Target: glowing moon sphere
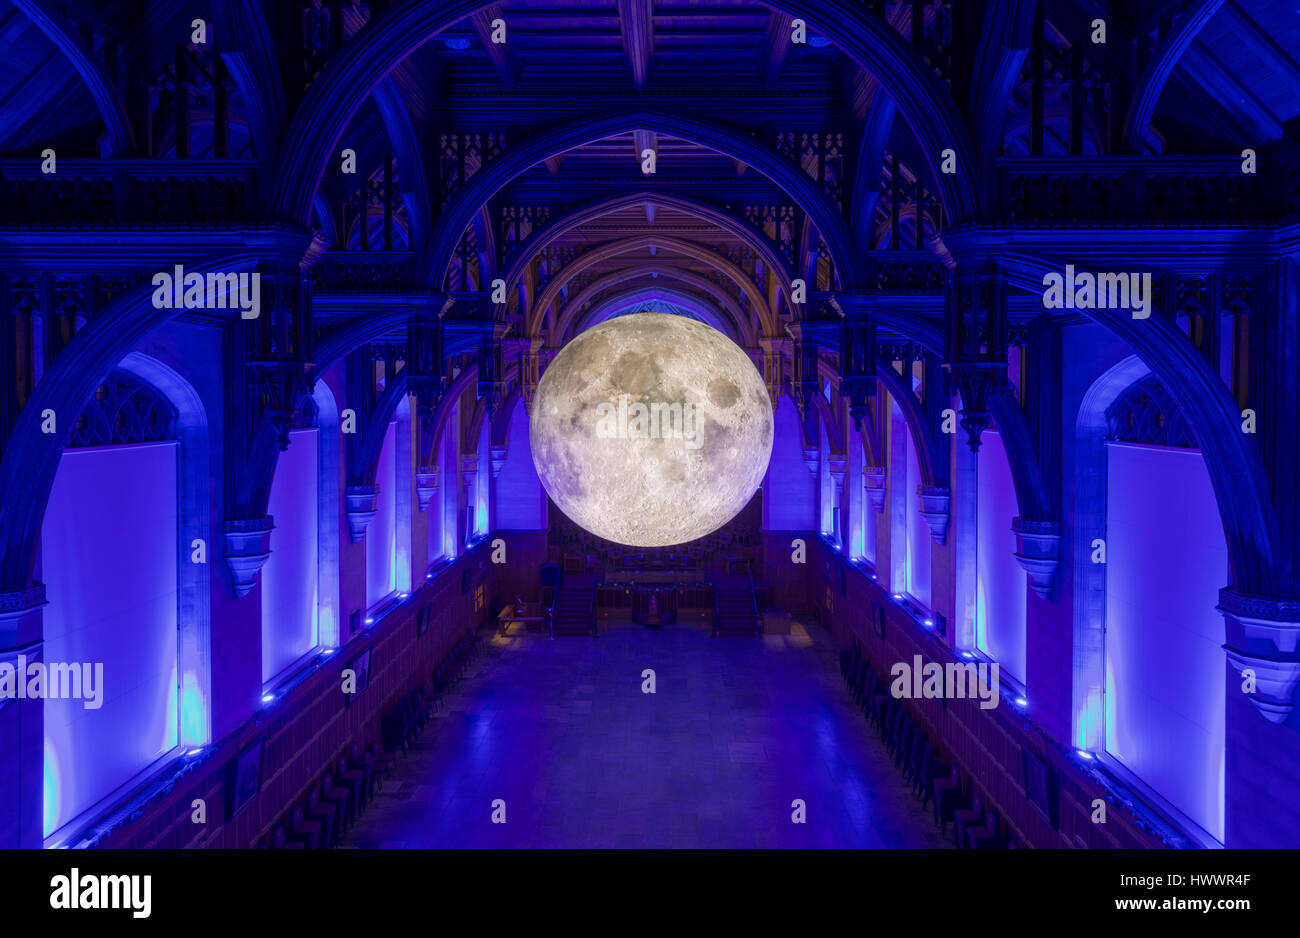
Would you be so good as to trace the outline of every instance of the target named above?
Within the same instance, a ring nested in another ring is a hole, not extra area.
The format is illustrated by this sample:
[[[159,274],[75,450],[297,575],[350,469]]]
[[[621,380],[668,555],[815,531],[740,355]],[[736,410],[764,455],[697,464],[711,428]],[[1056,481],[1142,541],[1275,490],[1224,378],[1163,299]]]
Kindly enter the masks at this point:
[[[649,547],[684,543],[711,533],[733,518],[749,502],[767,470],[773,443],[773,409],[763,380],[746,353],[723,334],[700,322],[667,313],[635,313],[606,321],[580,334],[559,352],[540,378],[530,415],[530,440],[535,467],[548,494],[565,514],[584,529],[600,537],[627,545]]]

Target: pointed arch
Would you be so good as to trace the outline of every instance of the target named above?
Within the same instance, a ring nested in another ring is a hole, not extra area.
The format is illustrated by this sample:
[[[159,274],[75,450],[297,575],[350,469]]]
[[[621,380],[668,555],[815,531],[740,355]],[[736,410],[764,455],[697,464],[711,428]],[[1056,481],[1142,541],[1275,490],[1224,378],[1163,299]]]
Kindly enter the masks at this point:
[[[430,38],[491,5],[483,0],[445,0],[437,3],[411,0],[396,4],[366,24],[332,60],[308,92],[281,150],[272,211],[275,217],[304,221],[325,167],[349,121],[373,89],[388,73]],[[824,35],[835,37],[838,47],[876,78],[918,140],[940,192],[949,222],[957,223],[978,217],[980,202],[973,148],[954,102],[920,58],[882,18],[867,13],[853,0],[767,0],[769,7],[808,22]],[[691,138],[670,128],[646,123],[640,115],[633,115],[622,130],[645,129]],[[950,148],[956,151],[958,172],[950,175],[941,173],[941,152]],[[766,174],[767,170],[739,153],[727,153]],[[565,146],[532,161],[531,166],[570,147]],[[767,163],[772,153],[764,148],[754,147]],[[851,281],[847,265],[841,277]],[[600,136],[621,132],[617,128]],[[463,230],[467,215],[456,232]]]
[[[518,282],[531,260],[548,245],[570,231],[605,215],[648,203],[682,212],[715,225],[744,241],[759,253],[766,267],[774,273],[785,296],[790,296],[793,273],[785,259],[762,231],[719,207],[703,201],[679,195],[642,190],[636,190],[624,194],[599,199],[576,207],[551,220],[528,236],[516,249],[503,276],[507,286]]]
[[[540,334],[546,312],[558,300],[562,288],[572,279],[583,271],[606,260],[653,246],[664,250],[682,254],[712,267],[733,281],[747,297],[766,334],[776,334],[774,319],[763,293],[743,271],[726,258],[696,243],[674,238],[646,234],[610,242],[588,250],[562,269],[560,273],[550,280],[535,302],[526,333],[532,337]]]

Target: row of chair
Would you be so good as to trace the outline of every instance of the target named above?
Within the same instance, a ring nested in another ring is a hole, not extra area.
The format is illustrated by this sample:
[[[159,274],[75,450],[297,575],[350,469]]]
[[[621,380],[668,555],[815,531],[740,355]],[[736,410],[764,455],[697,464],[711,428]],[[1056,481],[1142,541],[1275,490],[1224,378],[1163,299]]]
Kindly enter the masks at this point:
[[[269,838],[258,844],[259,848],[282,849],[324,849],[336,846],[347,829],[365,809],[391,769],[393,760],[385,756],[377,743],[365,752],[354,742],[346,755],[340,755],[332,767],[309,790],[305,798],[292,804],[285,816],[273,829]]]
[[[468,631],[455,644],[433,670],[430,679],[410,691],[381,719],[381,742],[385,752],[408,752],[441,702],[443,696],[462,676],[479,647],[477,635]]]
[[[409,691],[382,717],[380,739],[363,752],[359,744],[353,743],[348,754],[340,756],[332,769],[324,774],[302,801],[293,804],[260,847],[274,849],[327,849],[337,845],[345,832],[367,807],[393,767],[395,759],[390,753],[409,751],[446,691],[461,678],[478,647],[477,635],[465,633],[432,671],[430,680]]]
[[[841,653],[840,664],[842,675],[858,706],[880,734],[887,750],[925,808],[933,803],[935,821],[946,837],[948,823],[952,823],[956,846],[968,849],[986,849],[1017,848],[1015,841],[1007,838],[997,812],[983,801],[970,779],[963,776],[958,767],[943,761],[941,750],[933,744],[902,701],[889,693],[889,682],[876,673],[862,652],[861,646],[856,640],[851,648]]]

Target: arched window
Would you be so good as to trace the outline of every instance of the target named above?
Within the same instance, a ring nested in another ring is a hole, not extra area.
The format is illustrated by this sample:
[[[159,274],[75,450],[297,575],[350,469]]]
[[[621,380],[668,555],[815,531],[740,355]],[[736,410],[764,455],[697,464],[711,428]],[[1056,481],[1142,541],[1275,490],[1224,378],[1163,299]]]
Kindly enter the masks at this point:
[[[1175,402],[1150,374],[1125,389],[1106,410],[1105,478],[1105,610],[1103,700],[1104,754],[1189,821],[1221,843],[1224,837],[1225,693],[1222,615],[1216,610],[1219,589],[1230,580],[1229,563],[1220,514],[1205,462]]]
[[[206,435],[206,422],[192,389],[175,373],[142,355],[131,355],[132,369],[155,373],[188,392],[184,425],[176,405],[159,389],[126,369],[113,372],[74,425],[54,481],[42,526],[40,568],[49,603],[43,613],[44,723],[44,836],[55,837],[177,753],[182,742],[203,741],[207,733],[206,703],[208,675],[197,673],[199,657],[206,661],[207,594],[181,565],[191,558],[190,534],[205,534],[207,507],[193,481],[207,475],[206,450],[194,444],[191,434]]]

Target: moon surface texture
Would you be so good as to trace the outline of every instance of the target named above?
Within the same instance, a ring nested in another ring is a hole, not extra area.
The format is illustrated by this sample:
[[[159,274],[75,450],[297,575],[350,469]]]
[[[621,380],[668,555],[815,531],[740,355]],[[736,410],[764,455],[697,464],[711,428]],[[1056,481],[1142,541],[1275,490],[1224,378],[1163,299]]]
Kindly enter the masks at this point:
[[[768,468],[774,437],[773,409],[763,380],[746,353],[722,333],[697,321],[670,313],[634,313],[603,322],[577,336],[557,354],[539,381],[528,425],[533,459],[544,488],[562,512],[584,529],[605,539],[627,545],[649,547],[685,543],[711,533],[732,519],[748,503]]]

